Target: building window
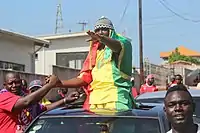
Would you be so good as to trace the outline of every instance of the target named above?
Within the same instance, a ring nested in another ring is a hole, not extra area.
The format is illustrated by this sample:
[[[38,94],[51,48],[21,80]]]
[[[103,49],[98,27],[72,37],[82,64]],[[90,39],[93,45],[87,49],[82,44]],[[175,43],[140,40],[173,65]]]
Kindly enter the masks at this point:
[[[21,71],[25,71],[25,65],[15,63],[3,61],[0,61],[0,68],[3,69],[10,70]]]
[[[85,59],[86,59],[88,52],[72,52],[74,53],[70,52],[72,53],[57,53],[56,56],[56,65],[68,67],[70,68],[81,69],[83,65]]]
[[[38,60],[38,53],[36,53],[35,56],[35,60]]]

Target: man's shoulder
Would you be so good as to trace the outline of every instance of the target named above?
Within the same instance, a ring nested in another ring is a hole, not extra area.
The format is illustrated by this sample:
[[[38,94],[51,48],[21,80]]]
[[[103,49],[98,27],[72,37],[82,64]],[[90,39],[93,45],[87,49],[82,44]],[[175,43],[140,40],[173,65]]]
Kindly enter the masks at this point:
[[[2,92],[4,93],[0,93],[0,99],[2,99],[14,97],[20,97],[10,92]]]
[[[172,133],[172,129],[167,132],[168,133]]]
[[[200,133],[200,124],[196,124],[198,125],[197,133]]]
[[[197,133],[200,133],[200,124],[196,124],[198,125]],[[167,132],[168,133],[172,133],[172,129]]]

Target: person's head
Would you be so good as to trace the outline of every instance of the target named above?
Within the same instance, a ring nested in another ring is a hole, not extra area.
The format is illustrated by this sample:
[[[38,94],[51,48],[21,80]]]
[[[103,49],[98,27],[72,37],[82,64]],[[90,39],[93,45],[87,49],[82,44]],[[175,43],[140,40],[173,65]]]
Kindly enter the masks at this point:
[[[31,81],[29,85],[29,89],[30,93],[34,93],[33,92],[38,90],[39,89],[43,87],[41,86],[43,86],[41,81],[39,80],[35,80]]]
[[[68,93],[68,89],[64,88],[59,88],[58,90],[58,94],[59,93],[65,94],[64,95]]]
[[[136,85],[135,84],[134,77],[132,77],[131,80],[132,86]]]
[[[146,83],[149,85],[153,85],[155,80],[154,75],[150,74],[152,75],[148,75],[146,79]]]
[[[175,80],[177,84],[182,84],[182,80],[183,80],[182,76],[180,74],[176,74],[178,75],[175,75]]]
[[[12,93],[17,94],[15,95],[19,95],[21,91],[22,87],[21,89],[22,85],[22,81],[21,83],[20,75],[18,73],[14,72],[10,72],[6,74],[5,80],[4,84],[6,89]]]
[[[175,76],[173,75],[170,76],[170,81],[173,82],[175,81]]]
[[[166,114],[168,120],[171,124],[173,127],[177,127],[180,128],[187,125],[191,123],[193,123],[193,114],[195,109],[195,105],[193,101],[192,97],[188,90],[183,84],[179,84],[179,85],[174,86],[169,89],[168,90],[165,96],[164,101],[164,110]]]
[[[111,21],[110,19],[109,21],[109,19],[105,17],[101,17],[101,18],[97,20],[95,25],[94,28],[95,33],[98,33],[96,34],[107,36],[107,37],[111,35],[108,34],[110,34],[110,30],[114,30],[114,27]]]
[[[24,79],[21,79],[22,85],[23,90],[26,91],[28,86],[27,83],[28,82]]]

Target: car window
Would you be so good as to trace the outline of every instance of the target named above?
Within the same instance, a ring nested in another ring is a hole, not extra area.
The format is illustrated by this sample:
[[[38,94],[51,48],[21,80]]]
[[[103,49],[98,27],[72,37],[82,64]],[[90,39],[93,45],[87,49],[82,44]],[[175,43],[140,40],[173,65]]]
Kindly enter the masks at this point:
[[[147,99],[136,99],[137,102],[142,103],[163,103],[163,98],[151,98]]]
[[[195,105],[196,109],[195,110],[195,114],[194,112],[195,116],[200,117],[200,98],[196,97],[193,98]]]
[[[160,133],[160,130],[159,123],[158,119],[146,118],[142,118],[114,117],[82,117],[78,118],[70,117],[72,118],[66,117],[61,117],[57,118],[41,118],[34,122],[29,128],[26,132],[27,133]]]
[[[147,99],[136,99],[137,102],[142,103],[163,103],[163,100],[165,99],[161,98],[151,98]],[[200,110],[199,112],[200,108],[200,98],[198,97],[193,97],[194,102],[196,107],[195,112],[194,114],[196,114],[194,115],[200,117]]]

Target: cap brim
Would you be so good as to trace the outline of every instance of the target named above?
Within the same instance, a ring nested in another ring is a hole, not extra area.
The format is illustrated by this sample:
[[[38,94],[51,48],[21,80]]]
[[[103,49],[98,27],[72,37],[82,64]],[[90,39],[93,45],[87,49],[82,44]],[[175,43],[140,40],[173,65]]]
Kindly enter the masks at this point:
[[[39,87],[42,88],[42,86],[40,85],[34,85],[30,87],[29,86],[29,90],[30,90],[35,87]]]

